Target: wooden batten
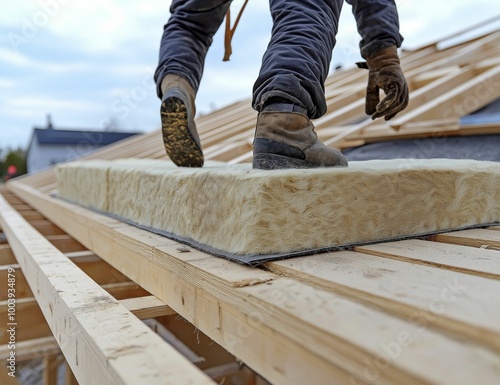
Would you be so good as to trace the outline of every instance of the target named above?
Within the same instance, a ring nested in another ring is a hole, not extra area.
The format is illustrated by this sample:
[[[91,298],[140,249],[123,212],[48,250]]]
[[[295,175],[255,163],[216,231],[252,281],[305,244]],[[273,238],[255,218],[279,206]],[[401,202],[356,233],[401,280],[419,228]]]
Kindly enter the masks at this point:
[[[0,266],[10,265],[12,264],[16,264],[17,262],[13,253],[12,250],[8,244],[0,244]]]
[[[60,353],[60,349],[56,341],[53,336],[47,337],[31,339],[28,341],[21,341],[16,344],[16,362],[20,363],[46,356],[58,355]],[[11,350],[8,345],[0,345],[0,360],[5,361],[9,356]]]
[[[444,242],[475,247],[493,250],[500,250],[500,233],[491,230],[473,229],[471,230],[465,230],[436,235],[432,239],[438,242]]]
[[[411,262],[412,263],[427,265],[464,273],[500,280],[500,265],[498,259],[498,252],[487,248],[474,248],[446,243],[431,242],[429,241],[416,239],[412,240],[408,240],[356,247],[355,251],[376,256]],[[449,238],[442,238],[444,239],[449,242]]]

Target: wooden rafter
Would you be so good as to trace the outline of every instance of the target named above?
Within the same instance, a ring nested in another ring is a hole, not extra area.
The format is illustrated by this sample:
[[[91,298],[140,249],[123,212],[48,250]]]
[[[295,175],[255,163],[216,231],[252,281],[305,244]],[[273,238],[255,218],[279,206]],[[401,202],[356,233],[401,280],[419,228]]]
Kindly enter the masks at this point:
[[[212,380],[196,369],[175,350],[162,342],[160,338],[137,319],[122,305],[80,270],[65,256],[26,222],[4,199],[0,197],[1,224],[20,265],[32,287],[36,299],[71,368],[81,384],[157,384],[157,378],[164,378],[166,382],[189,384],[212,384]]]

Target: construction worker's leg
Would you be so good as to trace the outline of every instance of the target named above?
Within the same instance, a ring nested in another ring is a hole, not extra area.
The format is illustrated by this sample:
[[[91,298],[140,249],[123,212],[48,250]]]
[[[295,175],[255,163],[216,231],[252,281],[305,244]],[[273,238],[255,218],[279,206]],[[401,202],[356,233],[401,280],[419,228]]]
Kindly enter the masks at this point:
[[[347,160],[340,151],[326,146],[318,140],[311,118],[318,118],[326,112],[326,104],[324,92],[324,83],[328,73],[333,48],[334,48],[339,16],[343,0],[270,0],[273,23],[273,32],[269,46],[264,56],[260,73],[254,86],[253,105],[259,112],[253,149],[253,167],[259,169],[309,168],[320,167],[347,167]]]
[[[259,111],[271,99],[288,100],[305,108],[309,118],[317,118],[326,112],[326,104],[324,94],[324,82],[328,74],[332,52],[336,42],[335,37],[338,27],[338,22],[343,0],[270,0],[270,5],[273,22],[273,33],[268,47],[263,57],[261,71],[254,86],[253,103],[254,108]]]
[[[172,15],[165,27],[161,42],[159,64],[155,77],[158,95],[162,100],[160,111],[162,126],[162,137],[167,154],[176,165],[187,167],[200,167],[205,163],[201,144],[194,119],[196,114],[195,98],[203,72],[205,58],[212,41],[213,36],[220,26],[230,4],[231,0],[173,0],[170,10]]]
[[[204,62],[208,49],[211,45],[213,36],[220,26],[232,0],[173,0],[170,8],[171,16],[165,27],[161,42],[158,67],[155,74],[158,96],[162,97],[161,83],[163,78],[168,74],[178,75],[187,80],[196,92],[203,73]]]

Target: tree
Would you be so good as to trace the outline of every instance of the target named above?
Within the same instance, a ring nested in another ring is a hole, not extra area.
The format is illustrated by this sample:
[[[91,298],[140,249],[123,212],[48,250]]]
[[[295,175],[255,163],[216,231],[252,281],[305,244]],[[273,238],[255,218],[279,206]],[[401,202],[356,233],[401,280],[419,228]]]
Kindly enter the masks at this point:
[[[10,150],[7,154],[4,161],[2,166],[3,170],[2,169],[4,175],[10,166],[14,166],[16,170],[16,176],[26,174],[26,159],[24,151],[20,147],[16,150]]]
[[[3,148],[0,148],[0,181],[2,181],[4,179],[5,171],[6,173],[5,166],[4,160],[2,155],[4,151]]]

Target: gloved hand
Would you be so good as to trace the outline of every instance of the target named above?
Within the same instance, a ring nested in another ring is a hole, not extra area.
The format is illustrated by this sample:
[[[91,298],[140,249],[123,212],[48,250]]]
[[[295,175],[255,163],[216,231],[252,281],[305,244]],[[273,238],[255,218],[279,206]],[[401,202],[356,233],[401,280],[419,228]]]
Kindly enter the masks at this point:
[[[401,69],[396,46],[391,46],[375,53],[367,58],[366,63],[357,63],[359,68],[369,68],[369,74],[365,109],[367,114],[372,116],[372,120],[384,116],[385,120],[389,120],[402,110],[407,107],[409,100],[409,92],[407,82]],[[386,96],[380,103],[379,94],[379,88],[384,90]]]

